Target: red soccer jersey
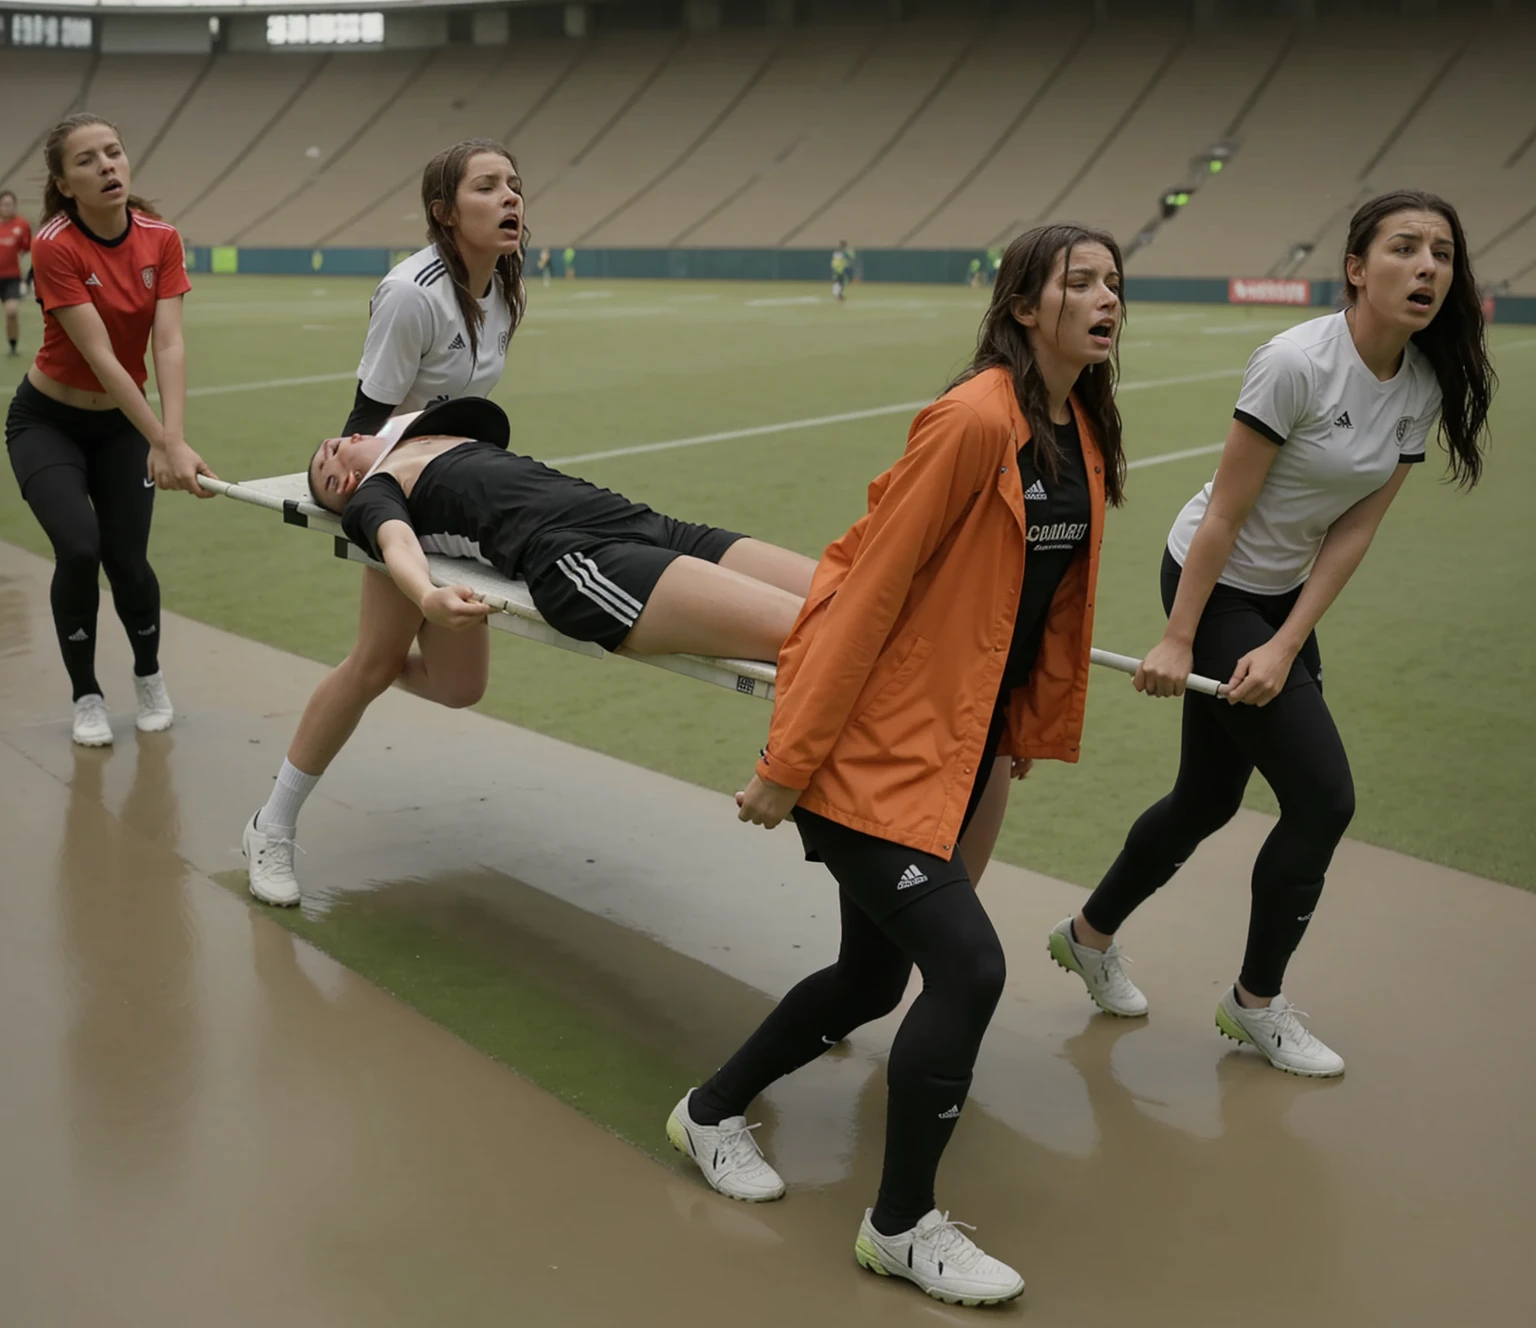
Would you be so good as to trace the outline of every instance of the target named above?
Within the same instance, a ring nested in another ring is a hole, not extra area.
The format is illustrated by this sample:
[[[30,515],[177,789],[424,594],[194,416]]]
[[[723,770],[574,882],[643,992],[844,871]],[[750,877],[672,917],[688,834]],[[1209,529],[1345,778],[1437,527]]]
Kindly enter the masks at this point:
[[[87,362],[52,313],[55,309],[92,304],[105,324],[115,356],[141,390],[147,378],[145,358],[158,301],[183,295],[190,290],[180,238],[174,226],[129,210],[129,226],[118,240],[102,241],[64,213],[52,219],[39,230],[32,251],[33,288],[45,313],[45,338],[36,362],[41,372],[57,382],[86,391],[105,391]]]
[[[0,221],[0,279],[20,277],[19,255],[31,248],[31,229],[29,223],[22,217],[14,217],[9,220]]]

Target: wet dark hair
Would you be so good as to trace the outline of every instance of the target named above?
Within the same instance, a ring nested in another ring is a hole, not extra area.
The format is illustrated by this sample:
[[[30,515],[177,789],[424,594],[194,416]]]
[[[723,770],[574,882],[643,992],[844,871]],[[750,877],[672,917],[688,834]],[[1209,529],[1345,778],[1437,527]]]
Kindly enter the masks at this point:
[[[945,388],[946,392],[989,369],[1000,366],[1009,370],[1020,409],[1029,426],[1037,469],[1053,480],[1059,473],[1062,460],[1050,414],[1047,390],[1029,345],[1026,329],[1015,315],[1039,307],[1058,254],[1063,254],[1063,273],[1070,267],[1073,249],[1082,243],[1099,243],[1111,253],[1121,282],[1123,311],[1124,260],[1117,242],[1110,233],[1064,222],[1034,228],[1012,241],[1002,257],[990,304],[980,328],[975,353],[966,368]],[[1119,372],[1118,346],[1106,362],[1085,367],[1072,390],[1089,421],[1104,461],[1106,502],[1115,507],[1123,503],[1126,467],[1122,443],[1122,423],[1114,395]]]
[[[1348,275],[1348,258],[1355,257],[1362,261],[1390,215],[1408,210],[1438,213],[1451,229],[1454,245],[1452,282],[1443,305],[1428,326],[1412,334],[1411,340],[1432,366],[1442,395],[1439,438],[1448,455],[1450,474],[1459,486],[1470,489],[1480,479],[1486,447],[1487,417],[1497,382],[1487,351],[1482,305],[1461,220],[1451,203],[1434,194],[1417,190],[1401,190],[1381,195],[1364,203],[1351,219],[1345,249],[1344,273],[1345,301],[1354,306],[1359,296]]]
[[[455,206],[457,192],[472,157],[483,152],[503,156],[517,174],[517,160],[505,146],[488,138],[465,139],[435,156],[425,167],[422,179],[422,198],[429,238],[441,257],[453,282],[456,299],[468,333],[471,363],[478,359],[478,338],[484,315],[477,302],[480,293],[469,291],[466,265],[445,219]],[[526,292],[523,281],[524,255],[531,237],[525,224],[518,253],[498,257],[493,281],[511,314],[510,335],[516,332],[526,308]]]
[[[48,135],[44,145],[44,161],[47,177],[44,192],[43,212],[39,223],[40,227],[63,212],[78,222],[78,208],[75,200],[64,195],[60,186],[64,173],[64,153],[67,140],[76,130],[97,125],[104,126],[116,134],[121,147],[122,136],[116,126],[101,116],[90,113],[76,113],[58,122]],[[126,205],[132,210],[153,218],[160,215],[147,200],[130,194]]]

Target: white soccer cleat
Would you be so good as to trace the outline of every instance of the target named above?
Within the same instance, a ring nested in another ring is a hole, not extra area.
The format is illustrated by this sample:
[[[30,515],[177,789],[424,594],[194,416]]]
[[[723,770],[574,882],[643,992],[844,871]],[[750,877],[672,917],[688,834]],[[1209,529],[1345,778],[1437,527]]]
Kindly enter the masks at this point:
[[[872,1210],[867,1209],[855,1247],[855,1258],[862,1267],[881,1276],[893,1276],[911,1281],[933,1299],[965,1306],[991,1305],[1015,1299],[1026,1289],[1019,1272],[985,1253],[958,1228],[968,1225],[952,1221],[936,1209],[929,1212],[911,1231],[893,1236],[881,1235],[871,1223]]]
[[[689,1113],[690,1090],[674,1109],[667,1122],[666,1133],[675,1148],[696,1163],[710,1186],[721,1194],[745,1202],[766,1202],[783,1197],[786,1188],[781,1178],[764,1157],[751,1132],[758,1126],[747,1124],[744,1116],[729,1117],[712,1127],[696,1124]]]
[[[133,681],[137,705],[136,726],[140,732],[160,732],[170,728],[174,718],[174,711],[161,671],[145,677],[134,676]]]
[[[104,698],[98,694],[88,694],[81,697],[75,702],[72,729],[72,739],[75,744],[87,747],[109,746],[114,742]]]
[[[248,881],[250,894],[261,902],[284,907],[301,903],[301,894],[294,870],[294,851],[297,846],[291,837],[272,834],[258,830],[255,815],[244,829],[242,851],[248,862]]]
[[[1112,943],[1107,951],[1101,952],[1075,942],[1071,936],[1072,918],[1067,918],[1053,928],[1048,938],[1048,952],[1061,967],[1080,976],[1093,1000],[1104,1012],[1123,1017],[1140,1017],[1148,1012],[1148,1000],[1123,971],[1122,963],[1127,962],[1116,943]]]
[[[1256,1046],[1276,1068],[1304,1077],[1330,1078],[1342,1075],[1345,1069],[1345,1060],[1301,1024],[1298,1015],[1306,1013],[1295,1009],[1283,995],[1276,996],[1268,1007],[1246,1008],[1239,1004],[1234,989],[1229,989],[1218,1004],[1214,1022],[1224,1036]]]

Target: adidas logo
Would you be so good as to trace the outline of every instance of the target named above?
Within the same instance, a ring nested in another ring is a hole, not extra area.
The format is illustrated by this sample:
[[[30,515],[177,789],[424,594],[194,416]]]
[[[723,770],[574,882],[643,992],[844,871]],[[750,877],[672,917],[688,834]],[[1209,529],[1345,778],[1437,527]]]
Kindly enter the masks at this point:
[[[100,287],[103,285],[94,272],[92,272],[85,281],[83,285]]]
[[[900,890],[912,887],[927,882],[929,878],[918,869],[917,865],[911,865],[903,872],[896,888]]]
[[[960,1114],[960,1108],[957,1104],[946,1110],[939,1113],[938,1119],[956,1119]]]
[[[1037,479],[1025,492],[1024,497],[1026,501],[1046,501],[1048,496],[1041,480]]]
[[[157,627],[152,626],[136,631],[136,635],[143,637],[154,635],[157,631]]]
[[[456,334],[452,341],[448,345],[447,349],[451,351],[454,350],[462,350],[467,348],[462,334]]]
[[[1347,410],[1333,421],[1334,427],[1352,430],[1353,425]]]
[[[83,628],[79,628],[66,639],[72,642],[84,642],[90,639],[89,633]]]

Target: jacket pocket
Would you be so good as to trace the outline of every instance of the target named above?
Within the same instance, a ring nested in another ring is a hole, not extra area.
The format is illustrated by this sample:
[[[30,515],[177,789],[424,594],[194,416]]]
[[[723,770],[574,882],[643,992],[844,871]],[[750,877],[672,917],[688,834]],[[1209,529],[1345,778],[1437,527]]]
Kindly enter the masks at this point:
[[[878,687],[868,702],[859,709],[850,722],[864,728],[877,727],[908,701],[908,692],[912,680],[925,665],[933,653],[935,643],[915,634],[894,653],[894,667],[886,681]]]

